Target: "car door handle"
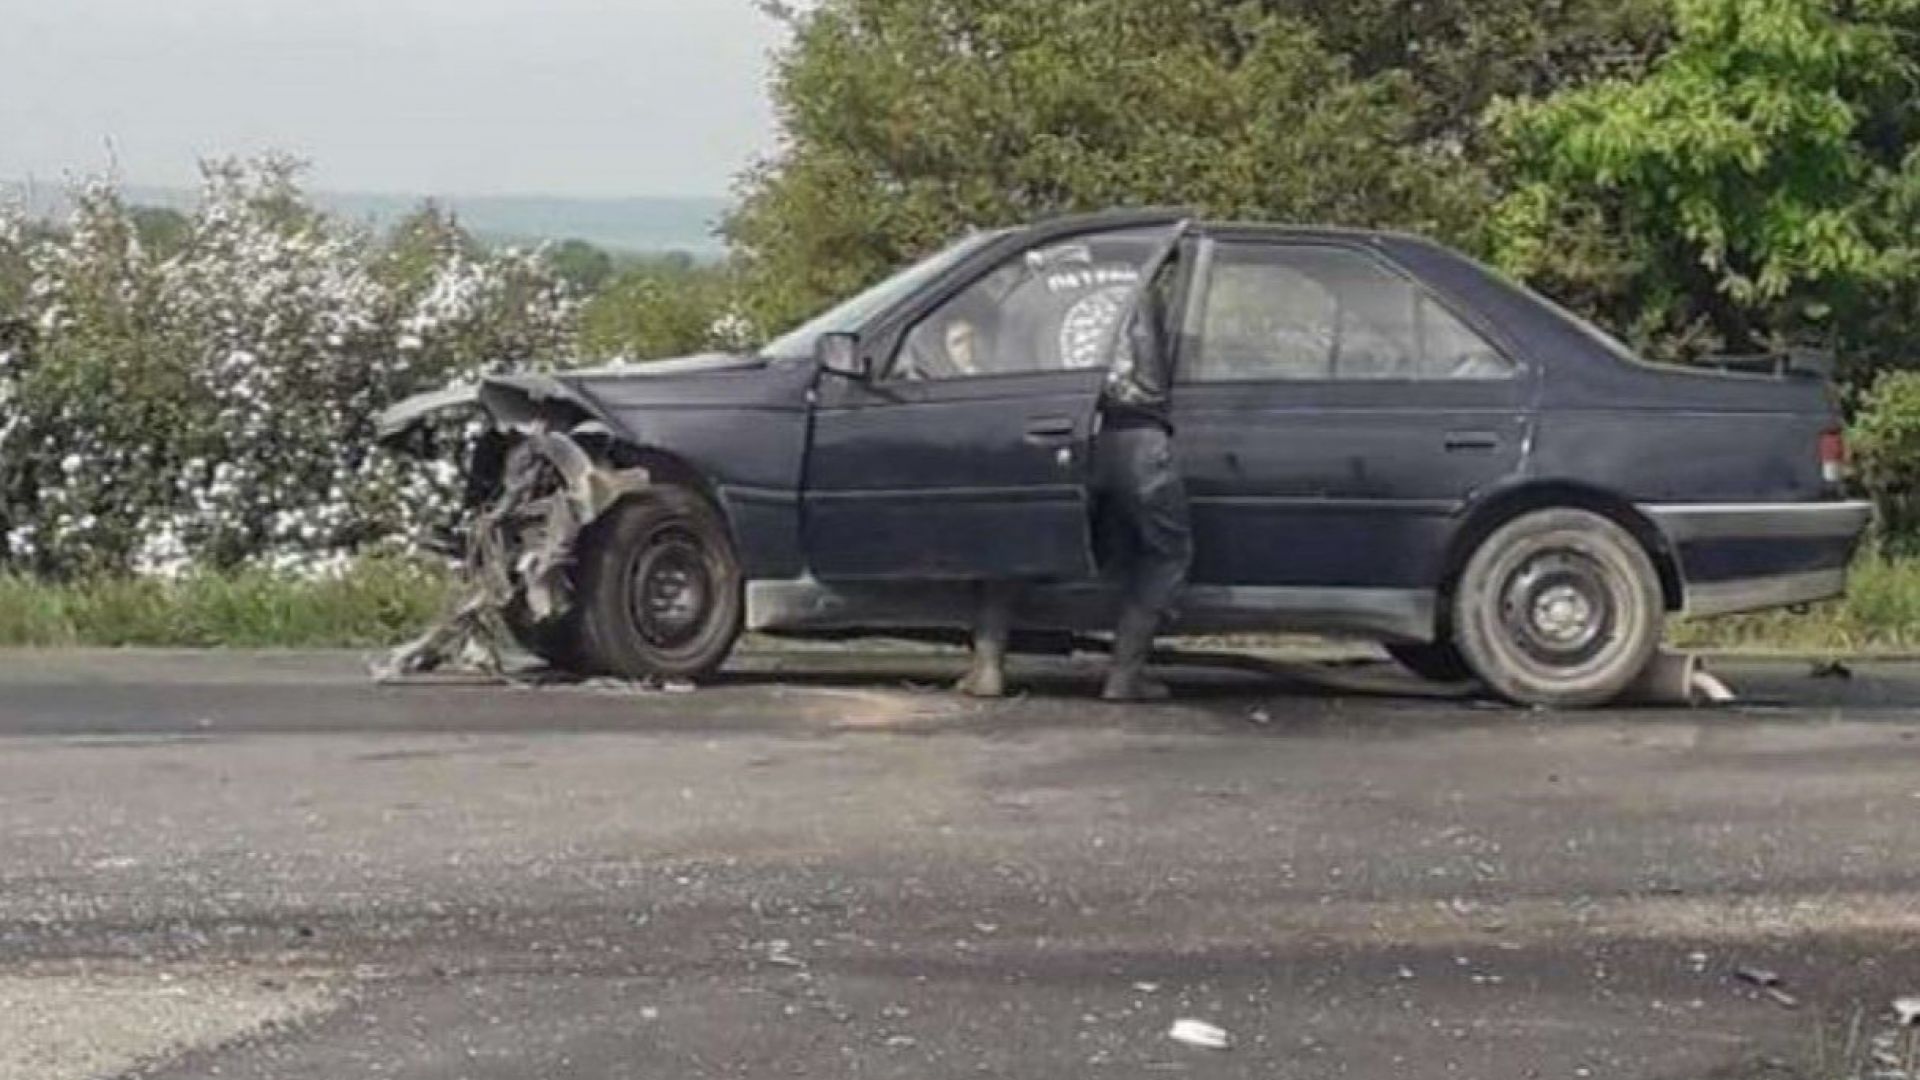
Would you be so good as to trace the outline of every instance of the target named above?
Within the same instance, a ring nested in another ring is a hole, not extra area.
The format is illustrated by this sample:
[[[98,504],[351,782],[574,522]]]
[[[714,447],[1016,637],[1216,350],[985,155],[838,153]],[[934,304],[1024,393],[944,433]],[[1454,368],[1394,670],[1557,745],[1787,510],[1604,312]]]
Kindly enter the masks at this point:
[[[1498,449],[1501,440],[1497,432],[1475,430],[1449,431],[1445,437],[1445,448],[1448,452],[1487,451]]]
[[[1076,434],[1077,426],[1071,417],[1049,417],[1030,420],[1026,428],[1026,437],[1029,442],[1049,444],[1073,440]]]

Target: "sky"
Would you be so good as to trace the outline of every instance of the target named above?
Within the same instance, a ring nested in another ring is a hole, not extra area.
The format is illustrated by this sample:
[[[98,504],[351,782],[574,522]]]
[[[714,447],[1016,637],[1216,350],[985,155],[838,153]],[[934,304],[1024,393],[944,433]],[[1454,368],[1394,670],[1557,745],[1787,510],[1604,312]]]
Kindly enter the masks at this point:
[[[454,195],[647,196],[728,194],[732,178],[775,143],[766,86],[769,51],[781,40],[782,28],[747,0],[0,0],[0,180],[53,182],[114,167],[128,184],[193,185],[201,157],[287,150],[313,162],[310,184],[322,190]]]

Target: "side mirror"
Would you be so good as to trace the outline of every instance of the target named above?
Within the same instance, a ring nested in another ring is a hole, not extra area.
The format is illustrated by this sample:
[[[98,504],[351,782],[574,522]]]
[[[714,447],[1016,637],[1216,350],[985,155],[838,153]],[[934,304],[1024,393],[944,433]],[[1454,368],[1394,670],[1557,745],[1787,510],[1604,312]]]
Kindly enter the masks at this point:
[[[865,381],[872,376],[866,357],[862,354],[858,335],[844,332],[831,332],[822,335],[816,343],[816,356],[823,370],[851,379]]]

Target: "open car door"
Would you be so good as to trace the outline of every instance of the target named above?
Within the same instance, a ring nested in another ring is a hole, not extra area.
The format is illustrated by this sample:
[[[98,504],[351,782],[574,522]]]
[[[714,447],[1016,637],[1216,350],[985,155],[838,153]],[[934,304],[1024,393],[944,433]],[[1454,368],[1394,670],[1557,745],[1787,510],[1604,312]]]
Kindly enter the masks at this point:
[[[920,315],[900,337],[898,348],[868,380],[824,375],[819,389],[804,494],[804,537],[812,572],[821,580],[1082,580],[1094,577],[1088,486],[1098,403],[1117,330],[1150,263],[1162,258],[1168,232],[1161,228],[1095,233],[1050,241],[991,268]]]

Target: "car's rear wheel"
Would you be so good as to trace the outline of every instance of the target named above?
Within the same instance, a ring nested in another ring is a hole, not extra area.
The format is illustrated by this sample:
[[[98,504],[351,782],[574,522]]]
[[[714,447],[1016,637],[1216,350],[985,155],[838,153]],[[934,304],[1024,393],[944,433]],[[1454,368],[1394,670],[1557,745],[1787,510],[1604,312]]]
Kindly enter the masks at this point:
[[[744,609],[742,576],[724,519],[703,497],[681,486],[662,484],[617,505],[582,536],[577,579],[582,643],[596,670],[628,678],[703,676],[726,661],[740,635]]]
[[[1577,509],[1550,509],[1522,515],[1494,530],[1471,556],[1455,588],[1452,613],[1454,641],[1467,665],[1497,694],[1515,702],[1553,707],[1581,707],[1603,704],[1620,696],[1646,668],[1659,646],[1664,620],[1664,602],[1656,568],[1640,542],[1617,523],[1599,514]]]
[[[1384,647],[1390,656],[1408,670],[1426,680],[1442,683],[1459,683],[1474,679],[1474,672],[1456,647],[1449,641],[1429,643],[1389,643]]]

